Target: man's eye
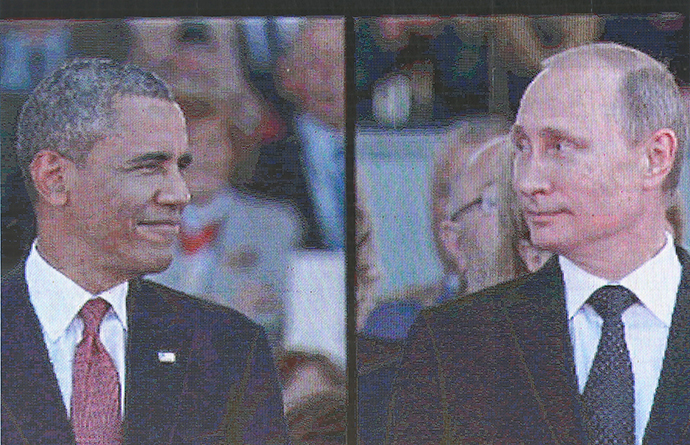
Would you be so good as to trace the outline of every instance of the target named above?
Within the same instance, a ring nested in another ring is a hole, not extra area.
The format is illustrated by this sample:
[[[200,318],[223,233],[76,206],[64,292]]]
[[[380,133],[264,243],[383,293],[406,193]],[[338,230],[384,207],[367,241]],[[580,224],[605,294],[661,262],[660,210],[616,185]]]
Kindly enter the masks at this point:
[[[554,148],[559,151],[567,151],[572,150],[576,148],[576,146],[573,142],[565,140],[555,142],[555,146]]]
[[[136,170],[146,172],[154,172],[160,169],[161,165],[157,163],[148,163],[146,164],[141,164],[135,167]]]

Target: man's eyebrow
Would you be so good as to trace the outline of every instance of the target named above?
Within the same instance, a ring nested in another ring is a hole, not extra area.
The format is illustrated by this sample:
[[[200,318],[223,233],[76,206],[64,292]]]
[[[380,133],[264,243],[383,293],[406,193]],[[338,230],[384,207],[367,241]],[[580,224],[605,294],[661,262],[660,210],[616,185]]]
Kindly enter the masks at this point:
[[[586,145],[586,141],[571,134],[562,130],[550,127],[547,127],[540,131],[541,136],[544,137],[557,140],[564,140],[571,141],[578,145]]]
[[[586,145],[586,140],[575,136],[565,131],[551,127],[547,127],[540,130],[539,133],[540,137],[556,140],[564,140],[571,141],[578,145]],[[509,133],[510,141],[516,142],[519,137],[526,135],[523,127],[519,125],[513,125]]]
[[[149,152],[135,157],[127,161],[127,164],[132,165],[136,165],[149,162],[155,162],[162,163],[172,159],[172,155],[170,153],[162,152]]]

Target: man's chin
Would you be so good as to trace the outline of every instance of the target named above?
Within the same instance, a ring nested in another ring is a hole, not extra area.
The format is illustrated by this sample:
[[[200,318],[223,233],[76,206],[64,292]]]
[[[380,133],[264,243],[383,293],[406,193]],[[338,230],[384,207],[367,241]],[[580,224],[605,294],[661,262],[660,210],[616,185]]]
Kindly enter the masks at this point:
[[[530,227],[530,241],[533,246],[539,249],[551,252],[558,253],[564,248],[565,241],[561,235],[560,231],[553,227]]]
[[[173,258],[171,253],[170,255],[162,258],[157,258],[156,261],[152,262],[151,269],[148,273],[157,273],[165,271],[171,265]]]
[[[172,262],[173,258],[172,250],[170,248],[166,248],[152,252],[141,252],[132,259],[130,264],[133,266],[133,274],[140,276],[148,274],[160,273],[166,270]]]

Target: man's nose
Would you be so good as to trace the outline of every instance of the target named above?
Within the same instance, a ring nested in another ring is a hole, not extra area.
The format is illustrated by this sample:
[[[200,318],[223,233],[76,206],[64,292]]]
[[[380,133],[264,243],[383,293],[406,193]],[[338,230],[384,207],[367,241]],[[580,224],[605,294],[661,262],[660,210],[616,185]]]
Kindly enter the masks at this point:
[[[552,187],[547,164],[538,151],[534,150],[524,153],[518,153],[515,158],[513,166],[513,185],[516,191],[520,194],[529,196],[537,194],[545,194],[550,192]]]
[[[185,180],[180,170],[176,169],[166,176],[166,181],[161,187],[157,195],[157,203],[165,205],[184,206],[190,201],[191,195]]]

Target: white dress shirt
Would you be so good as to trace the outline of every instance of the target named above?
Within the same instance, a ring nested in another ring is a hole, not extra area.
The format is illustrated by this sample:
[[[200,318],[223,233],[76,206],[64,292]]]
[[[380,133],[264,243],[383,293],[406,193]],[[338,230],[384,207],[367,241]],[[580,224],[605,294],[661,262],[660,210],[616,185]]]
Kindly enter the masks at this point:
[[[113,360],[118,371],[120,386],[120,401],[121,411],[124,415],[125,371],[125,349],[127,330],[126,299],[128,283],[124,282],[98,295],[92,295],[46,262],[40,255],[34,242],[25,267],[25,273],[30,299],[41,325],[44,339],[68,415],[70,413],[72,389],[72,370],[75,351],[82,338],[83,322],[77,315],[81,308],[88,300],[99,297],[110,303],[111,307],[105,315],[101,325],[100,334],[101,341]]]
[[[636,444],[641,444],[649,418],[661,370],[681,275],[681,266],[675,251],[673,239],[667,232],[665,246],[657,255],[618,282],[611,282],[586,272],[564,257],[558,257],[565,281],[565,294],[569,323],[569,328],[574,350],[574,358],[580,393],[584,391],[587,380],[598,346],[603,320],[590,305],[585,303],[595,290],[606,285],[621,285],[632,291],[640,301],[624,311],[622,318],[625,329],[625,337],[631,359],[634,378]]]

